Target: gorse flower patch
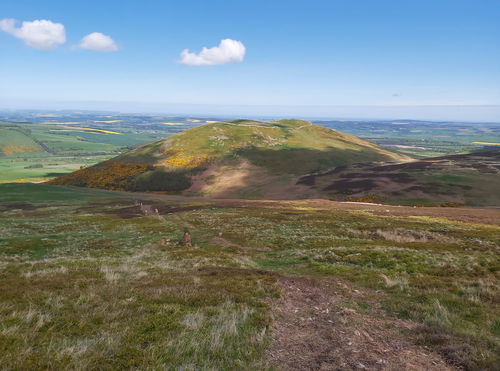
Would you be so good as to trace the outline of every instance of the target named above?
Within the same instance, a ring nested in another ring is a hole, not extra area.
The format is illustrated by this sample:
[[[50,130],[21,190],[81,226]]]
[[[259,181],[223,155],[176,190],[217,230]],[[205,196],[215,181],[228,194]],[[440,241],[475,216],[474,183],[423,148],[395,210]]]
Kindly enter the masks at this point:
[[[206,163],[208,159],[208,155],[196,155],[198,156],[191,155],[187,155],[180,151],[176,151],[169,157],[163,162],[167,166],[177,168],[194,168],[199,167]]]
[[[152,166],[147,164],[134,164],[122,162],[109,161],[92,167],[79,170],[71,174],[59,177],[49,182],[51,184],[60,185],[83,186],[93,188],[104,188],[114,190],[124,190],[129,189],[131,180],[135,177],[147,171],[152,169]]]

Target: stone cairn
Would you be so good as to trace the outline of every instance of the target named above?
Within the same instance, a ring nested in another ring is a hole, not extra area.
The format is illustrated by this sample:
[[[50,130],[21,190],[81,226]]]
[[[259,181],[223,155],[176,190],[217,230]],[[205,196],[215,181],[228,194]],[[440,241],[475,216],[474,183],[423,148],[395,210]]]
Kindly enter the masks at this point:
[[[187,229],[184,231],[183,238],[183,246],[186,247],[192,247],[191,237],[190,233]]]
[[[142,213],[146,216],[153,215],[153,213],[151,205],[145,205],[141,202],[139,206]]]

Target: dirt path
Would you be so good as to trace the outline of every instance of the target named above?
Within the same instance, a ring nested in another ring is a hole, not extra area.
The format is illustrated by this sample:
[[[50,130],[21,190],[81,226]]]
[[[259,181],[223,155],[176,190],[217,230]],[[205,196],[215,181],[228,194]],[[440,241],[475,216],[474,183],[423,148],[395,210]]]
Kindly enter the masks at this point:
[[[349,288],[340,281],[330,281],[326,283],[320,283],[311,279],[283,277],[278,282],[281,289],[281,298],[272,304],[274,321],[271,331],[272,342],[268,354],[271,365],[279,369],[288,370],[439,370],[453,370],[440,356],[414,344],[403,335],[403,330],[408,330],[415,326],[412,322],[406,321],[380,319],[342,306],[342,301],[346,299],[340,292]],[[362,298],[364,294],[354,289],[351,295]]]

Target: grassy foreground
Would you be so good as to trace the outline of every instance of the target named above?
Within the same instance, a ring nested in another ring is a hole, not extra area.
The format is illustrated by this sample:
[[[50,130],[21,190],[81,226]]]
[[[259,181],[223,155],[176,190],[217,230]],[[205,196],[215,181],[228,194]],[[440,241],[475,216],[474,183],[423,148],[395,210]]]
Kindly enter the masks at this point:
[[[492,225],[458,222],[442,218],[377,216],[368,212],[343,210],[321,211],[304,202],[283,202],[263,205],[240,203],[223,207],[211,202],[159,200],[157,196],[120,193],[42,185],[7,184],[0,187],[0,363],[4,369],[76,368],[81,369],[151,368],[188,369],[265,369],[270,367],[264,355],[271,339],[269,331],[273,310],[272,299],[280,296],[276,282],[278,275],[299,275],[324,280],[334,277],[344,280],[355,288],[372,293],[372,297],[362,301],[355,299],[345,304],[355,310],[371,312],[375,305],[384,311],[376,315],[406,319],[418,323],[407,337],[440,353],[448,363],[468,369],[495,369],[500,349],[499,258],[500,228]],[[194,246],[186,249],[177,243],[186,227],[191,231]],[[145,215],[157,208],[160,214]]]

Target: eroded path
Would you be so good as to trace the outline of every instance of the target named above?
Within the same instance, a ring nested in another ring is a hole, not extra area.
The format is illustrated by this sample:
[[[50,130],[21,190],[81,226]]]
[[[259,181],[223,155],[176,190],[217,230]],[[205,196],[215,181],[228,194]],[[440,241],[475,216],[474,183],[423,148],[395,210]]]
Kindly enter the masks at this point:
[[[361,298],[365,295],[360,291],[349,288],[344,282],[338,281],[319,282],[312,279],[297,277],[283,277],[277,282],[281,289],[281,298],[272,304],[274,320],[271,331],[272,342],[268,354],[272,366],[285,370],[358,370],[362,369],[375,370],[447,370],[453,369],[438,355],[424,348],[415,345],[403,334],[416,325],[409,321],[381,319],[377,316],[359,312],[346,306],[344,292],[352,289],[351,296]]]

